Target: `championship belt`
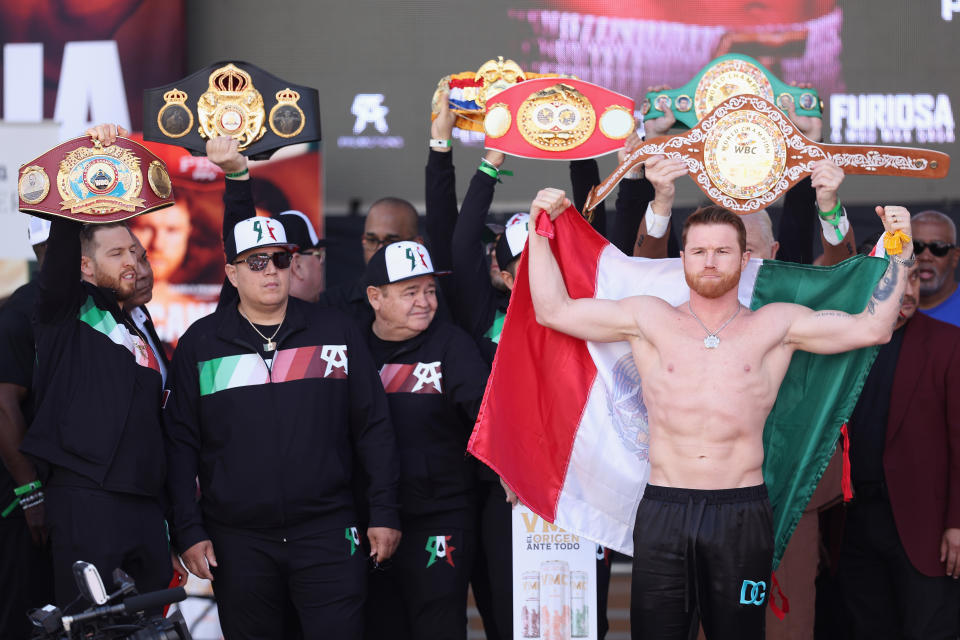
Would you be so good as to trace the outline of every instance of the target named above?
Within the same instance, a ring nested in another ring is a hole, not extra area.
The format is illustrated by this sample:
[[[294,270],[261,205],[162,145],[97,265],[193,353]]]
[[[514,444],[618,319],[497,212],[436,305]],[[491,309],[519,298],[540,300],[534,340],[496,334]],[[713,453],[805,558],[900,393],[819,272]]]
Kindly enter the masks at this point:
[[[61,217],[87,223],[108,223],[127,219],[174,204],[171,182],[165,164],[145,147],[129,139],[117,137],[113,145],[106,147],[88,137],[73,139],[55,147],[20,168],[18,186],[19,210],[43,218]],[[56,190],[52,193],[51,182],[55,180]]]
[[[487,102],[487,108],[483,123],[486,148],[521,157],[556,160],[572,160],[592,158],[622,149],[625,139],[634,131],[635,123],[633,115],[634,103],[630,98],[582,80],[562,78],[541,78],[523,82],[501,92]]]
[[[759,96],[739,95],[725,101],[687,132],[672,136],[659,137],[648,141],[625,158],[612,174],[590,192],[584,209],[590,211],[610,194],[614,187],[628,172],[651,156],[660,155],[685,161],[695,182],[714,203],[738,214],[749,214],[765,208],[812,171],[812,165],[818,160],[831,159],[848,174],[941,178],[948,174],[950,158],[947,154],[929,150],[903,147],[821,144],[807,139],[777,106]]]
[[[219,136],[231,136],[239,141],[239,151],[254,159],[267,159],[277,149],[288,145],[321,140],[318,90],[287,82],[251,64],[237,61],[217,63],[171,84],[146,90],[144,94],[144,140],[182,146],[199,155],[205,154],[207,140]]]
[[[445,76],[439,81],[431,102],[431,121],[435,119],[439,111],[442,92],[448,92],[448,101],[450,109],[456,114],[455,127],[464,130],[483,132],[483,121],[487,100],[520,82],[543,77],[567,77],[556,74],[541,74],[523,71],[517,63],[499,56],[496,60],[492,59],[486,62],[476,71],[468,71]]]
[[[726,54],[712,61],[682,88],[648,93],[641,106],[641,112],[646,120],[664,116],[663,105],[672,109],[678,122],[690,128],[723,101],[735,95],[746,94],[759,96],[771,102],[775,102],[785,109],[788,102],[792,100],[797,115],[822,117],[822,101],[815,90],[789,86],[781,81],[755,59],[743,54]]]

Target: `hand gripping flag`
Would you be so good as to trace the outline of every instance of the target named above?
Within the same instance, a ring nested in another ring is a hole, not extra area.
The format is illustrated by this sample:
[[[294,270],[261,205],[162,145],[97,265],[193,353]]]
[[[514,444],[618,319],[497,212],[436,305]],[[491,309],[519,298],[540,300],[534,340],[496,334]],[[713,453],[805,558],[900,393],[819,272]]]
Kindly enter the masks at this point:
[[[490,379],[468,450],[500,475],[525,504],[544,519],[602,545],[632,555],[635,516],[649,473],[649,432],[639,376],[627,342],[603,344],[583,341],[537,325],[530,295],[524,254]],[[774,513],[775,568],[798,521],[832,455],[843,424],[851,414],[878,348],[874,347],[831,356],[795,353],[764,429],[765,460],[763,471]],[[680,260],[628,258],[594,231],[571,206],[555,222],[553,249],[571,297],[618,299],[633,295],[656,295],[677,306],[690,298]],[[740,279],[739,300],[753,310],[772,302],[795,302],[816,309],[836,309],[854,313],[862,311],[886,267],[886,260],[858,256],[830,268],[752,259]]]

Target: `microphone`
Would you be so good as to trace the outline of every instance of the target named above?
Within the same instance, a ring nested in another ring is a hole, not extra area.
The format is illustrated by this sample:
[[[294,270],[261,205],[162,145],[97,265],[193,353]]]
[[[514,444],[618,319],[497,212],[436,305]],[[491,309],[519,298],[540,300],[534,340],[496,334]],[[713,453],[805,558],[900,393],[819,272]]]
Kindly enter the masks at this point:
[[[186,599],[186,592],[183,586],[175,588],[151,592],[140,595],[132,596],[124,600],[121,605],[124,609],[124,613],[135,613],[149,609],[160,608],[176,602],[180,602]]]
[[[120,604],[103,606],[92,609],[73,616],[63,616],[62,621],[64,630],[69,632],[72,624],[105,616],[114,615],[130,614],[153,608],[161,608],[169,604],[185,600],[187,596],[184,587],[172,588],[129,597]]]

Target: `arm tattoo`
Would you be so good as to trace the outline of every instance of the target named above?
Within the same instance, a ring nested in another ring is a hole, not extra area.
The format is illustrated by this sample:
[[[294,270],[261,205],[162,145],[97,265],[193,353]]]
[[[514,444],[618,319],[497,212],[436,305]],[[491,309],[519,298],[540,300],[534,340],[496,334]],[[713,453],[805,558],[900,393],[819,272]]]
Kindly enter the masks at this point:
[[[814,317],[818,319],[831,318],[850,318],[851,316],[845,312],[835,311],[822,311],[814,314]]]
[[[899,267],[895,261],[891,260],[890,261],[886,271],[874,291],[872,296],[867,305],[868,314],[875,315],[877,303],[883,302],[890,298],[896,288],[898,280]]]

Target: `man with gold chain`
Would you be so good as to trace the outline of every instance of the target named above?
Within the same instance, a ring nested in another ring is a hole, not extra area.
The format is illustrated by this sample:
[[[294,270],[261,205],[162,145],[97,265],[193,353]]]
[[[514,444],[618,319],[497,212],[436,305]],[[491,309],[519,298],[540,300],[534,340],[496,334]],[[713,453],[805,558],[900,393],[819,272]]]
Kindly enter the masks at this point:
[[[289,296],[290,267],[295,246],[287,242],[283,225],[275,219],[255,216],[229,225],[225,244],[227,277],[238,293],[237,299],[193,324],[179,341],[170,376],[171,397],[163,413],[167,436],[173,542],[187,568],[197,576],[212,580],[222,627],[227,638],[287,638],[287,631],[299,625],[305,638],[359,638],[362,633],[368,562],[360,547],[358,523],[369,520],[370,562],[383,563],[391,557],[400,539],[397,498],[398,464],[395,439],[383,389],[362,336],[347,315]],[[246,160],[226,138],[222,150],[211,154],[232,181],[247,178]],[[357,475],[367,478],[369,517],[359,513],[352,488]],[[195,500],[197,476],[201,497]],[[298,620],[287,619],[293,610]]]

